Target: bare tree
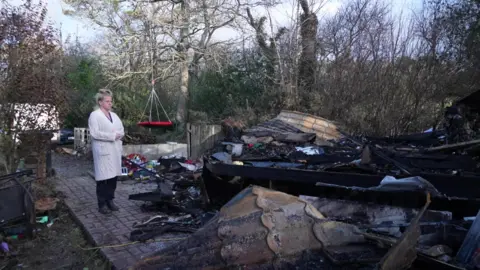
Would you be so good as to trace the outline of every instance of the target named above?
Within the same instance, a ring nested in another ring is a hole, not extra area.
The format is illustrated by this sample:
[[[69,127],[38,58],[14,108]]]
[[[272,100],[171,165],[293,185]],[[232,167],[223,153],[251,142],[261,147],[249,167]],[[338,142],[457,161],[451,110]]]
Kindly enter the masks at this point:
[[[227,0],[219,1],[213,0],[191,1],[187,0],[171,1],[164,0],[158,1],[124,1],[120,2],[84,0],[66,0],[74,9],[70,14],[88,18],[97,25],[110,32],[125,49],[119,51],[113,50],[116,54],[114,59],[131,59],[128,64],[137,63],[131,70],[125,72],[122,76],[143,74],[148,76],[153,72],[159,81],[175,76],[179,79],[179,87],[177,91],[179,98],[176,115],[176,120],[180,123],[188,122],[188,114],[189,86],[190,78],[198,73],[200,62],[204,59],[209,48],[223,44],[212,39],[217,30],[233,23],[238,14],[241,7],[248,4],[235,0]],[[136,51],[148,57],[141,62],[140,57],[135,57]],[[149,64],[148,58],[153,58],[153,66]],[[151,42],[144,43],[145,39]],[[145,44],[153,46],[143,46]]]
[[[419,37],[415,35],[414,21],[394,20],[386,5],[373,0],[356,0],[348,3],[332,18],[325,22],[325,26],[320,33],[320,39],[326,52],[328,61],[320,79],[323,92],[311,100],[319,100],[318,107],[325,116],[342,121],[353,131],[381,135],[392,135],[415,131],[420,127],[431,124],[437,111],[438,100],[432,96],[442,93],[437,90],[444,85],[433,86],[432,76],[445,76],[449,71],[442,69],[430,70],[426,68],[424,54],[425,50]]]

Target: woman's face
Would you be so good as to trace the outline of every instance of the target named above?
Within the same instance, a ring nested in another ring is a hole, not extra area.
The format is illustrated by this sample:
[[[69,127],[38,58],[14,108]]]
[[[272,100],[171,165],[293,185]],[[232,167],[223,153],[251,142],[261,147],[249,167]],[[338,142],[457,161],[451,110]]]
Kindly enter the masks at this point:
[[[111,110],[112,106],[112,97],[110,96],[106,96],[102,99],[104,100],[99,101],[99,106],[103,109],[109,111]]]

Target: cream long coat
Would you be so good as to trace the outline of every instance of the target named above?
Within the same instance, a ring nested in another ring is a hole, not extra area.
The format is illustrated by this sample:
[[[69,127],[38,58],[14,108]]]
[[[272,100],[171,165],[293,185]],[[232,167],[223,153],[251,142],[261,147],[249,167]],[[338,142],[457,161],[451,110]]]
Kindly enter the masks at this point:
[[[112,123],[107,117],[99,108],[90,114],[88,122],[91,139],[91,144],[94,163],[94,172],[96,181],[100,181],[112,178],[121,175],[122,140],[115,140],[116,134],[121,134],[122,138],[124,135],[124,127],[119,117],[111,111]]]

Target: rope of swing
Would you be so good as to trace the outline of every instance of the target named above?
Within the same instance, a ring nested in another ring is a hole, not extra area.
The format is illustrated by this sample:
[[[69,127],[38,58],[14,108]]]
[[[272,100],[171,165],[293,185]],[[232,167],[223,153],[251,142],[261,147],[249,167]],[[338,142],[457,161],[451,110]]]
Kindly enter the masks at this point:
[[[152,114],[153,104],[155,101],[155,107],[157,114],[157,119],[160,120],[159,114],[158,105],[159,104],[169,122],[172,122],[168,115],[159,98],[155,90],[155,81],[153,51],[153,39],[152,37],[151,39],[151,48],[150,53],[151,69],[152,69],[151,73],[151,77],[152,89],[148,99],[142,115],[145,115],[146,110],[150,103],[149,118],[149,122],[152,122]],[[150,24],[149,30],[151,38],[152,36],[151,25]]]

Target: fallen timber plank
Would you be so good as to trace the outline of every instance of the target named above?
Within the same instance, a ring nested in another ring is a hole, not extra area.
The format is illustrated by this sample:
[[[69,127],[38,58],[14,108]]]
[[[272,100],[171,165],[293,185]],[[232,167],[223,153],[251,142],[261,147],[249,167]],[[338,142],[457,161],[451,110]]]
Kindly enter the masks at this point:
[[[425,269],[446,270],[465,270],[465,268],[457,265],[450,264],[428,256],[422,253],[421,249],[417,249],[418,253],[417,252],[417,257],[415,263],[416,269]],[[397,242],[397,240],[387,236],[376,235],[367,233],[362,234],[368,239],[380,242],[387,246],[394,246]]]
[[[385,191],[366,189],[377,186],[384,176],[378,175],[373,175],[297,170],[288,170],[282,169],[249,167],[233,165],[205,163],[205,167],[203,171],[206,189],[211,199],[219,195],[229,199],[239,192],[244,186],[231,184],[224,180],[219,180],[214,176],[238,176],[247,179],[244,185],[253,184],[269,187],[273,185],[274,189],[294,195],[303,195],[366,202],[412,208],[421,208],[425,203],[425,197],[423,192],[409,191]],[[430,209],[437,210],[450,211],[455,217],[474,216],[480,207],[480,200],[463,198],[433,197]],[[444,177],[443,182],[449,181],[450,185],[446,187],[455,194],[471,194],[478,190],[472,186],[467,190],[458,189],[458,182],[450,178]],[[438,175],[428,176],[424,179],[428,179],[439,191],[443,192],[431,179]],[[479,179],[475,177],[470,177],[471,184]],[[316,185],[320,182],[331,185]],[[360,187],[354,189],[348,187]],[[479,196],[471,196],[474,198]]]
[[[420,220],[425,213],[427,209],[431,202],[430,198],[430,194],[427,193],[426,203],[416,217],[412,220],[410,225],[400,238],[387,253],[382,259],[379,264],[381,270],[409,269],[417,257],[416,245],[421,234],[421,232],[419,224]]]

